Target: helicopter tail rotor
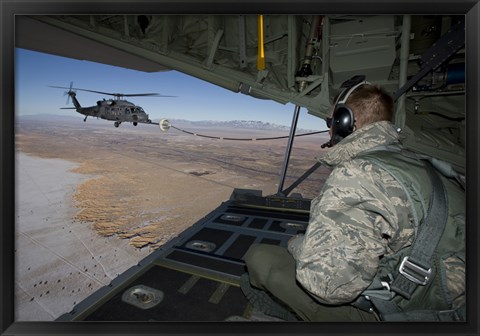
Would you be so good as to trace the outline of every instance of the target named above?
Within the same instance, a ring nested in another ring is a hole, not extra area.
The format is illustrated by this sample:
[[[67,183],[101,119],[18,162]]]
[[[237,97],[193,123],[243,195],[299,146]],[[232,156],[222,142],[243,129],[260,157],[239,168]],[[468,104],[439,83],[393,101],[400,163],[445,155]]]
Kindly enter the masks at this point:
[[[72,91],[73,85],[73,81],[71,81],[70,84],[69,91],[64,92],[64,96],[65,95],[69,96],[67,98],[66,105],[69,105],[70,101],[70,92],[75,92],[73,91]]]
[[[75,93],[77,89],[75,88],[73,88],[73,82],[74,81],[70,82],[70,87],[51,86],[48,87],[56,88],[67,89],[69,90],[64,92],[64,96],[67,95],[68,95],[66,103],[68,105],[70,102],[71,93]]]

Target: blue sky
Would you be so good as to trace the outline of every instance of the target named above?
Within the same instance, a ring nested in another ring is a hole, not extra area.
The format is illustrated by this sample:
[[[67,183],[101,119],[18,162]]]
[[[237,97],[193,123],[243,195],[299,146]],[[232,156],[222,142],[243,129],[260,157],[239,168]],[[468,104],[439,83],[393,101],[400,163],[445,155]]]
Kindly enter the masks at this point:
[[[15,63],[15,115],[49,114],[82,116],[72,110],[61,110],[62,107],[72,107],[72,104],[66,106],[67,98],[64,94],[65,90],[48,87],[48,85],[68,87],[73,80],[74,87],[105,92],[138,93],[146,93],[153,92],[177,97],[173,98],[133,97],[128,100],[143,107],[153,121],[157,121],[162,118],[174,119],[201,120],[255,120],[290,126],[295,106],[291,104],[284,105],[276,102],[258,99],[230,91],[193,77],[174,71],[148,73],[86,61],[72,59],[16,48]],[[309,114],[302,108],[297,127],[314,130],[325,130],[325,122]],[[83,106],[95,105],[97,100],[110,97],[93,93],[78,91],[77,98]]]

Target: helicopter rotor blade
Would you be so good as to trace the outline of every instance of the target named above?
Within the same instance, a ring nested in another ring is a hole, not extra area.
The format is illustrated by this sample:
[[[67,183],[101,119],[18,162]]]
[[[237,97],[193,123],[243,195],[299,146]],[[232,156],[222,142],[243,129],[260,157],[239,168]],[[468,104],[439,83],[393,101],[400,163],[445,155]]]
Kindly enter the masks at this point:
[[[51,86],[49,87],[56,88],[60,88],[72,90],[76,90],[81,91],[90,92],[102,94],[109,95],[115,95],[115,94],[104,92],[91,90],[78,88],[73,88],[72,86],[68,87]]]
[[[156,93],[142,93],[140,94],[114,94],[117,96],[131,97],[138,96],[146,96],[163,97],[176,97],[178,96],[163,95]]]
[[[158,93],[144,93],[132,94],[114,93],[99,91],[86,89],[76,88],[73,87],[73,81],[70,86],[71,87],[50,86],[48,86],[54,88],[69,89],[69,91],[76,90],[80,91],[96,93],[101,94],[108,95],[116,97],[128,97],[142,96],[163,97],[178,97],[176,96],[162,95]]]

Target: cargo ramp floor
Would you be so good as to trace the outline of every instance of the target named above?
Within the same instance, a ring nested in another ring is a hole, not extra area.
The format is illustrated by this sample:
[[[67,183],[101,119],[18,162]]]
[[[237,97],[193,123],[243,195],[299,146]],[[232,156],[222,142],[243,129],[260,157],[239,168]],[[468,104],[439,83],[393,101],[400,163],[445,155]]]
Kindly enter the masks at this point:
[[[259,191],[247,190],[235,190],[230,199],[166,244],[116,278],[107,286],[103,287],[75,306],[73,310],[59,317],[56,321],[275,321],[279,319],[267,316],[255,310],[246,299],[239,287],[240,276],[246,271],[243,257],[251,244],[262,243],[285,246],[292,235],[305,232],[308,222],[310,201],[299,197],[283,197],[273,196],[263,197]]]

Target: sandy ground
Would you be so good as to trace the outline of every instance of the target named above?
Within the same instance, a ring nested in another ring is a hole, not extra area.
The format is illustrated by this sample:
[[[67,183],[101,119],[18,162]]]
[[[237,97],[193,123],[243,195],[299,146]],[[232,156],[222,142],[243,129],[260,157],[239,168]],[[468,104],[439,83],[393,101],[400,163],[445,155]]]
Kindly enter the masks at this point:
[[[73,220],[76,209],[72,204],[77,185],[88,180],[90,176],[73,173],[69,171],[78,165],[59,159],[43,159],[19,153],[16,156],[16,243],[15,266],[16,292],[15,319],[23,321],[47,321],[52,320],[69,311],[79,302],[99,288],[110,283],[114,277],[135,264],[149,253],[148,249],[136,249],[129,246],[127,241],[100,236],[91,228],[91,224],[83,223]]]
[[[158,130],[129,128],[115,129],[110,125],[46,122],[37,120],[19,124],[16,133],[16,310],[16,321],[50,321],[71,310],[75,305],[131,266],[196,222],[229,198],[235,187],[263,190],[264,195],[276,193],[278,185],[279,171],[285,150],[283,142],[229,143],[196,138],[175,134],[158,134]],[[314,162],[312,149],[318,148],[319,139],[296,141],[297,150],[292,153],[290,173],[300,175]],[[301,192],[307,197],[315,196],[329,171],[320,169],[311,183],[305,183]]]

